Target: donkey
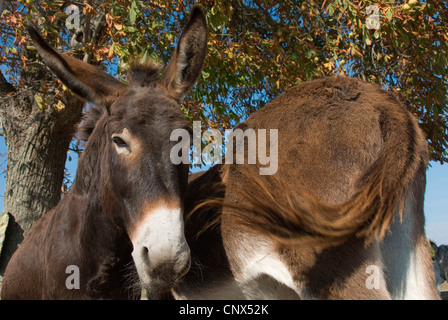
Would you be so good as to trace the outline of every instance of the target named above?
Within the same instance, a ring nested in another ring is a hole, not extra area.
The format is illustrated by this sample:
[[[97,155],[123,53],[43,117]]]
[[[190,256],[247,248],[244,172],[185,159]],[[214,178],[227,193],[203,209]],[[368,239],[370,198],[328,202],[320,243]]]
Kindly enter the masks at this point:
[[[132,63],[128,72],[128,84],[123,83],[95,67],[64,54],[57,53],[45,42],[34,28],[29,28],[30,35],[44,62],[72,91],[93,104],[80,128],[80,137],[86,141],[85,150],[80,158],[74,184],[58,205],[37,221],[8,264],[3,280],[2,299],[139,299],[141,290],[139,283],[135,291],[132,284],[135,279],[148,289],[151,297],[156,297],[169,290],[173,283],[188,271],[190,264],[190,250],[184,236],[183,215],[183,203],[189,168],[186,164],[174,165],[170,160],[170,150],[175,142],[169,141],[173,129],[184,128],[191,131],[190,125],[180,109],[179,101],[194,84],[200,75],[206,54],[207,36],[205,16],[198,7],[194,7],[173,56],[164,72],[157,65]],[[79,273],[79,287],[74,280],[75,271]]]
[[[442,283],[448,280],[448,245],[444,245],[436,246],[435,243],[433,247],[435,250],[433,265],[436,279],[436,286],[439,293],[440,291],[440,287]]]
[[[246,164],[217,164],[206,172],[191,175],[185,205],[185,234],[191,249],[192,268],[173,288],[173,295],[179,299],[438,299],[428,242],[425,235],[423,205],[428,157],[427,142],[413,115],[402,106],[392,93],[384,91],[377,85],[364,82],[358,79],[336,76],[304,83],[290,88],[236,127],[243,129],[278,129],[278,171],[273,175],[259,176],[263,163],[247,164],[248,145],[245,145]]]

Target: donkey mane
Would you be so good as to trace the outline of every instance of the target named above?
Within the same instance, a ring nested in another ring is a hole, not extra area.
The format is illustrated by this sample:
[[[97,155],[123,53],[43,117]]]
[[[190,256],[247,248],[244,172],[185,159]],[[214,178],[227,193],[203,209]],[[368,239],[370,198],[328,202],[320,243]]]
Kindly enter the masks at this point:
[[[131,86],[140,86],[142,87],[147,86],[156,81],[160,79],[160,73],[162,69],[162,66],[149,59],[146,62],[142,63],[135,59],[131,61],[129,70],[128,71],[128,79]]]
[[[78,129],[77,136],[79,141],[87,142],[91,135],[99,119],[104,115],[108,113],[106,106],[100,105],[92,106],[86,113],[83,120]]]

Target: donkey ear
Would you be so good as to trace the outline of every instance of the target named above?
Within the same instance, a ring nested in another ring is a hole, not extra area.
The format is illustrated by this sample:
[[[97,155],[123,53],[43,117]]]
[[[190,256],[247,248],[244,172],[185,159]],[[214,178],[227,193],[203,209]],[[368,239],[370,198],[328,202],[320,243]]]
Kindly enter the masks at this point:
[[[45,63],[60,79],[65,85],[82,98],[95,104],[101,104],[106,105],[111,103],[118,95],[119,91],[128,86],[96,67],[74,58],[67,55],[58,53],[46,43],[34,26],[28,24],[28,31],[38,52]]]
[[[180,38],[174,54],[170,61],[166,70],[161,80],[166,86],[170,95],[177,99],[181,99],[196,82],[201,73],[206,54],[207,44],[207,25],[205,15],[199,7],[195,6],[192,10],[189,20]]]

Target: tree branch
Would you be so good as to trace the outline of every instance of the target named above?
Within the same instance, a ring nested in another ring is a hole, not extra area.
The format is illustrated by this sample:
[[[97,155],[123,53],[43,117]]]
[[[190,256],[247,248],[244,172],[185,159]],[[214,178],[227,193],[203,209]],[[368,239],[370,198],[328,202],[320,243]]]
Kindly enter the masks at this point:
[[[89,13],[86,14],[84,29],[83,32],[83,41],[85,45],[90,42],[89,41],[90,28],[91,14]],[[87,52],[89,50],[87,50],[84,55],[83,61],[86,63],[89,63],[91,59],[91,53]],[[89,1],[85,2],[89,5],[91,5],[91,1]]]
[[[2,72],[0,70],[0,95],[5,95],[9,93],[16,92],[16,90],[13,85],[10,84],[5,78]]]

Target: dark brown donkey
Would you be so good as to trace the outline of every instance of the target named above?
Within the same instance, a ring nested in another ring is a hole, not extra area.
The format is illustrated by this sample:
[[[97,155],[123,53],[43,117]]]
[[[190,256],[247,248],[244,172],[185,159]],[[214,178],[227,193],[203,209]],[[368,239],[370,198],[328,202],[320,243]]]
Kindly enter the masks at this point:
[[[170,151],[175,142],[170,142],[170,134],[175,129],[182,128],[191,129],[180,109],[179,100],[195,83],[200,74],[205,56],[207,40],[205,17],[199,8],[195,7],[166,71],[159,77],[159,68],[153,65],[132,65],[129,71],[129,84],[125,84],[96,68],[64,54],[59,54],[49,47],[33,27],[29,31],[39,53],[46,64],[72,91],[96,105],[88,112],[81,129],[81,137],[87,141],[85,149],[79,161],[75,182],[69,192],[57,206],[38,220],[7,266],[3,282],[2,299],[56,299],[139,298],[140,290],[136,294],[129,283],[127,274],[137,271],[141,284],[154,295],[162,293],[187,271],[190,265],[190,250],[185,240],[183,221],[183,197],[187,183],[188,165],[174,165],[170,160]],[[79,289],[75,280],[79,271]]]
[[[185,234],[191,249],[192,268],[174,287],[175,297],[187,299],[402,299],[438,299],[428,242],[424,229],[423,201],[425,186],[425,174],[428,158],[427,143],[412,114],[403,108],[393,95],[384,91],[377,85],[346,77],[333,77],[301,84],[292,88],[266,105],[238,127],[244,130],[278,129],[278,141],[267,139],[268,145],[278,143],[278,155],[270,154],[271,158],[278,156],[278,171],[273,175],[260,176],[261,160],[256,164],[233,164],[217,165],[201,175],[197,174],[191,177],[185,208],[186,212],[198,205],[197,209],[186,221]],[[235,153],[228,153],[227,157],[235,157]]]

